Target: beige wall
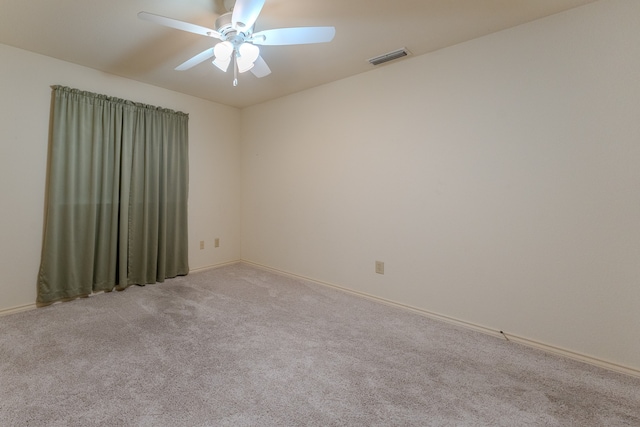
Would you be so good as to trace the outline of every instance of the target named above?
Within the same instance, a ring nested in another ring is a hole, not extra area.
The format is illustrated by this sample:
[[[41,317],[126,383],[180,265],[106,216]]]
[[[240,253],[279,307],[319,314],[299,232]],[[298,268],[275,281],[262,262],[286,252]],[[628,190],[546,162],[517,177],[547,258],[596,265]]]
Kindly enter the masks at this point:
[[[239,110],[125,79],[0,44],[0,195],[2,199],[0,215],[0,311],[32,304],[35,300],[36,279],[40,260],[51,91],[50,86],[58,84],[160,106],[190,113],[189,131],[190,181],[189,218],[190,266],[192,270],[239,259],[239,216],[240,196],[239,181],[240,165],[239,134],[240,114]],[[213,239],[220,237],[221,247],[214,250]],[[199,240],[205,240],[205,250],[199,250]]]
[[[340,286],[594,358],[640,370],[640,14],[640,1],[603,1],[427,55],[404,60],[355,77],[245,109],[242,113],[242,259]],[[385,261],[385,275],[374,274],[374,260]]]

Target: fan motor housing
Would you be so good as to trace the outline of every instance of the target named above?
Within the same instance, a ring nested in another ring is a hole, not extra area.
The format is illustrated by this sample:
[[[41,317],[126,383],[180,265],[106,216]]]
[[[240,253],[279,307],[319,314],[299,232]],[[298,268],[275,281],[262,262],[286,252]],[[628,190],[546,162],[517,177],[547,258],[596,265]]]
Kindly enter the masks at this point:
[[[215,22],[215,27],[218,32],[223,35],[223,37],[226,41],[232,38],[238,33],[237,29],[233,28],[232,16],[232,12],[228,12],[218,17]],[[245,36],[249,36],[253,31],[253,27],[241,33]]]
[[[215,27],[218,32],[226,36],[230,31],[235,31],[232,27],[232,13],[230,12],[219,16],[215,22]]]

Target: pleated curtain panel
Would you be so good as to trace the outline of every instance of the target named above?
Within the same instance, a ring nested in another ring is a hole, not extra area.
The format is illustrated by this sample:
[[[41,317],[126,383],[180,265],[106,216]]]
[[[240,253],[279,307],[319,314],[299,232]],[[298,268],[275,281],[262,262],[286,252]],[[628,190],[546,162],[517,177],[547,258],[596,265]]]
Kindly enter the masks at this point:
[[[38,278],[37,305],[46,305],[56,301],[72,299],[100,291],[121,290],[133,284],[143,285],[162,281],[166,278],[189,274],[187,220],[188,198],[188,114],[60,86],[53,86],[52,133],[50,143],[45,226],[41,262]]]

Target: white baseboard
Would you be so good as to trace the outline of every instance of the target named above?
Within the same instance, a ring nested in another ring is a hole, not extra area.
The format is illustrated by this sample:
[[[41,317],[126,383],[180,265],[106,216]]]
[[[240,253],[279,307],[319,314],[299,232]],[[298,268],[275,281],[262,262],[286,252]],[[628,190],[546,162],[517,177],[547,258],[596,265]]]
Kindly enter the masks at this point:
[[[208,270],[213,269],[219,268],[230,265],[236,264],[241,262],[241,260],[233,260],[235,261],[230,261],[217,264],[210,265],[193,269],[190,269],[189,273],[194,273]]]
[[[587,355],[568,350],[514,335],[507,335],[508,340],[530,347],[535,348],[550,353],[593,365],[602,368],[631,376],[640,378],[640,370],[600,359]]]
[[[3,316],[17,313],[30,310],[37,308],[36,303],[31,303],[33,304],[30,304],[19,306],[4,309],[0,309],[0,317]]]
[[[472,323],[407,305],[373,295],[357,291],[341,286],[321,281],[285,271],[273,268],[250,261],[243,260],[240,262],[280,274],[312,282],[320,285],[327,286],[354,295],[410,311],[433,319],[442,321],[486,334],[550,353],[565,357],[612,371],[640,378],[640,370],[630,367],[599,359],[588,355],[575,352],[543,343],[537,341],[511,334],[507,332],[496,330]]]

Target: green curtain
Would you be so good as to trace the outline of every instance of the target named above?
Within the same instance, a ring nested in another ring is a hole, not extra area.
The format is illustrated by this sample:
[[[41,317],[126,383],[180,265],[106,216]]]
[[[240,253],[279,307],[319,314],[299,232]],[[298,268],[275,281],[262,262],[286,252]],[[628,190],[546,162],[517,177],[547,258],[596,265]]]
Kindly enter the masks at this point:
[[[87,295],[99,291],[121,290],[132,284],[142,285],[162,281],[166,278],[189,274],[187,219],[188,191],[188,114],[59,86],[53,86],[52,129],[47,188],[46,216],[41,263],[39,272],[37,303],[41,305]]]

